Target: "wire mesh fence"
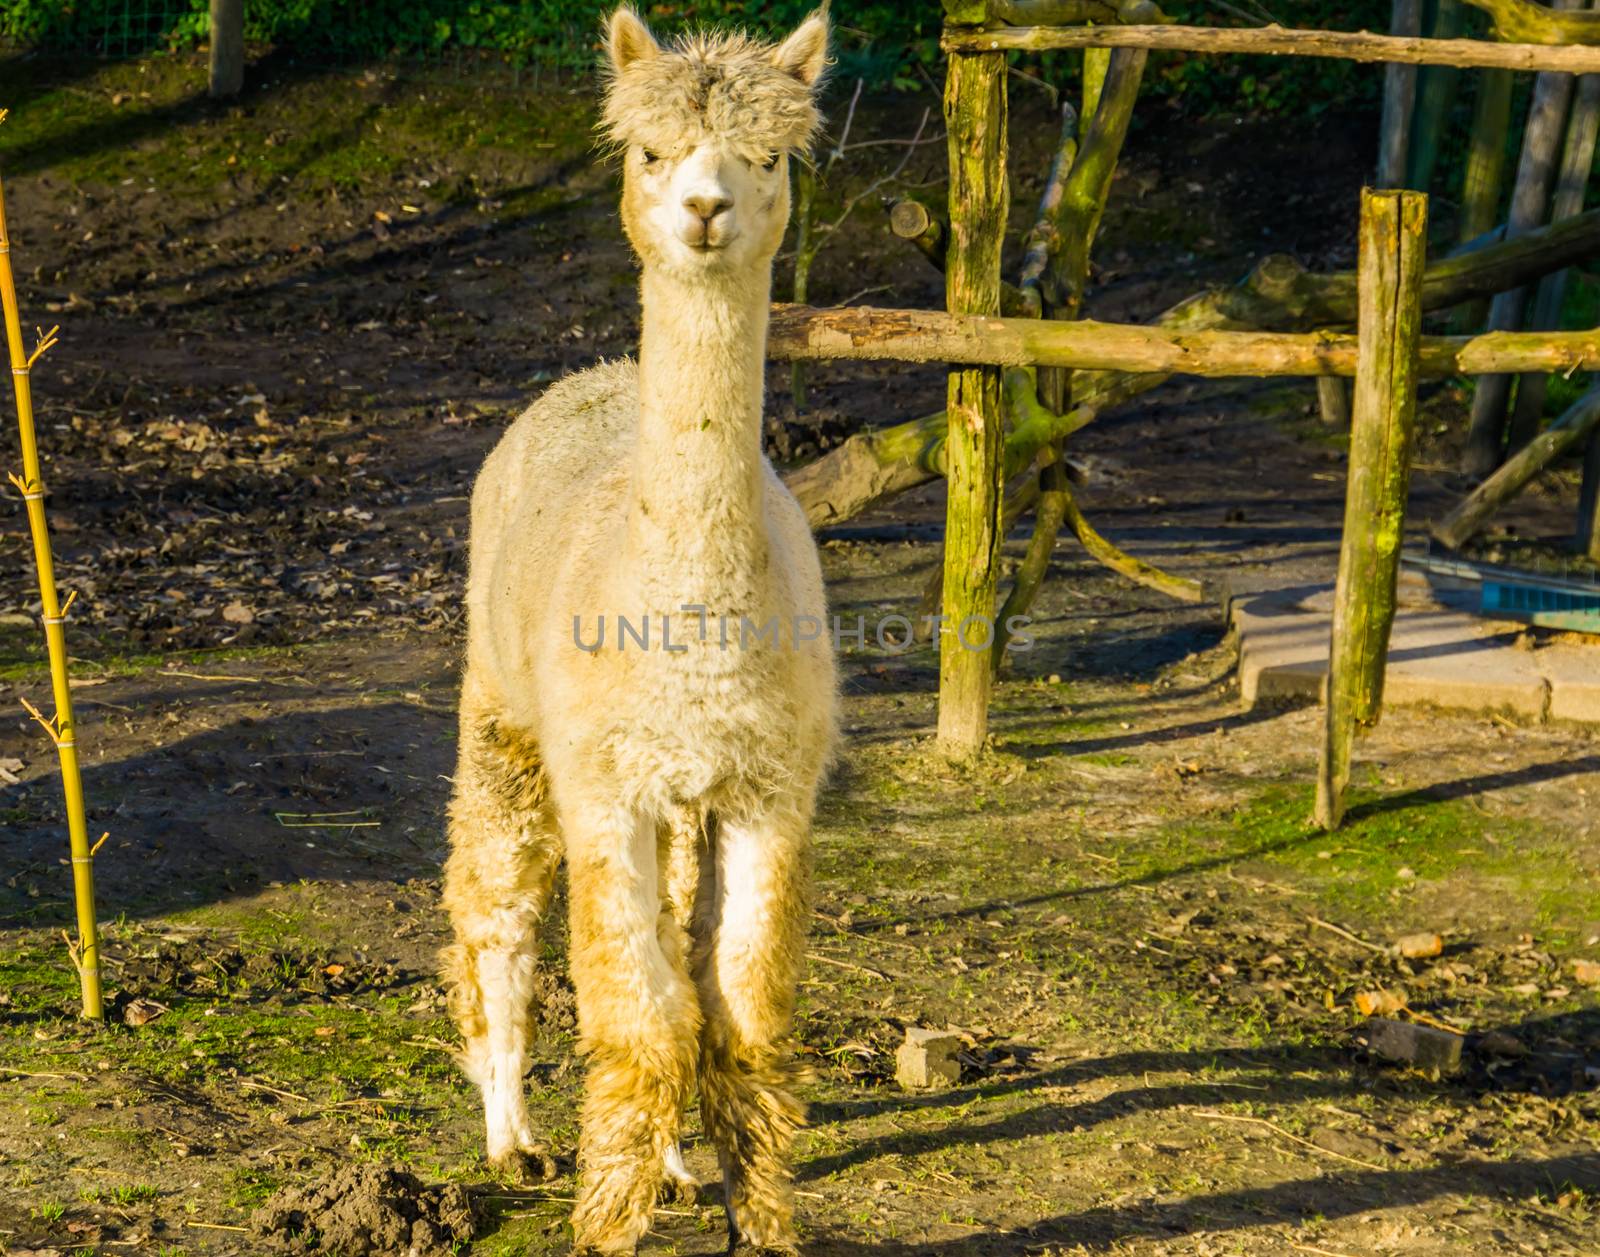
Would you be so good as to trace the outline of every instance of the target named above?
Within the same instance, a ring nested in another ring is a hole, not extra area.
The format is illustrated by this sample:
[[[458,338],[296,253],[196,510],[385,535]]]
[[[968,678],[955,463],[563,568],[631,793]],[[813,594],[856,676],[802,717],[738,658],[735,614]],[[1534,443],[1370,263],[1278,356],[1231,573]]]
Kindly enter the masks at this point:
[[[587,70],[594,62],[601,22],[617,0],[310,0],[251,0],[245,7],[245,38],[254,50],[267,50],[309,65],[339,65],[377,61],[406,61],[444,71],[493,63],[505,66],[514,78],[521,69]],[[0,38],[9,48],[119,60],[192,49],[208,38],[208,0],[0,0]],[[665,35],[694,26],[734,23],[771,34],[796,24],[818,0],[769,0],[757,5],[744,0],[660,0],[647,6],[652,24]],[[937,38],[941,12],[936,4],[868,1],[843,5],[859,37],[897,50]]]
[[[505,81],[515,85],[586,73],[595,60],[601,5],[593,0],[546,0],[542,3],[486,3],[469,0],[423,0],[411,5],[362,3],[358,0],[255,0],[246,7],[246,39],[253,54],[308,67],[338,67],[383,61],[430,74]],[[7,52],[120,60],[192,52],[209,38],[208,0],[11,0],[0,4],[0,43]]]

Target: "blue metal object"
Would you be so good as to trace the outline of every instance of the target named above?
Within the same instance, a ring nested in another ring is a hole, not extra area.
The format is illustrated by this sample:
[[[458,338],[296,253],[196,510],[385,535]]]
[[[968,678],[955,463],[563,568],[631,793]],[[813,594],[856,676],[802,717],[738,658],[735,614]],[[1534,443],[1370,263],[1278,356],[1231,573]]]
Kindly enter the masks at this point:
[[[1465,594],[1475,583],[1478,587],[1478,612],[1486,617],[1524,622],[1543,627],[1600,635],[1600,583],[1469,561],[1453,557],[1408,553],[1402,555],[1401,565],[1427,573],[1429,577]]]
[[[1481,609],[1485,615],[1522,620],[1536,625],[1572,631],[1600,634],[1600,588],[1587,588],[1559,580],[1542,580],[1531,575],[1517,579],[1484,576]]]

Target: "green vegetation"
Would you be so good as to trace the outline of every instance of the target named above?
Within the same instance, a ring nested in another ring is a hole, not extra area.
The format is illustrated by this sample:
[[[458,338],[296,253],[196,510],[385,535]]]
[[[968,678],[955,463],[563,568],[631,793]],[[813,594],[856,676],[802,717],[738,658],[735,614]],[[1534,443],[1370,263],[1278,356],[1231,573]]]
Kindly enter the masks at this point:
[[[333,65],[393,59],[487,57],[517,66],[540,64],[587,70],[595,60],[600,22],[615,0],[423,0],[411,5],[372,5],[350,0],[256,0],[246,7],[247,39],[261,49],[270,47],[300,65]],[[1156,58],[1145,89],[1194,113],[1318,113],[1373,104],[1378,98],[1381,70],[1344,61],[1165,54]],[[188,50],[207,38],[206,0],[157,0],[135,11],[121,0],[81,0],[69,6],[53,0],[19,0],[0,9],[0,38],[46,50],[125,58]],[[874,0],[836,0],[831,7],[837,30],[835,80],[865,79],[874,88],[914,89],[938,74],[941,9],[933,0],[897,4]],[[759,5],[732,0],[669,1],[641,6],[657,30],[669,34],[704,26],[741,25],[771,34],[790,29],[815,6],[814,0],[777,0]],[[1329,0],[1310,0],[1275,17],[1287,24],[1342,29],[1384,29],[1389,5],[1373,0],[1338,6]],[[1164,10],[1177,21],[1213,25],[1237,22],[1205,0],[1168,0]],[[1080,57],[1048,53],[1029,62],[1048,82],[1075,90]]]

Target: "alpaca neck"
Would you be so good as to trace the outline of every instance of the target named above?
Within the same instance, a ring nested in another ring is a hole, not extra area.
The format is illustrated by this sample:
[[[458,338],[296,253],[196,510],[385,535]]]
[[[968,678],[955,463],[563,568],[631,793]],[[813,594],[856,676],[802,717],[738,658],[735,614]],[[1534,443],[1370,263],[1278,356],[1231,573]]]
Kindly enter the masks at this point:
[[[725,571],[758,553],[762,545],[762,404],[770,274],[682,278],[647,267],[641,285],[643,316],[639,359],[640,411],[628,538],[637,557],[654,568],[675,571],[712,566]],[[684,589],[685,598],[699,597],[702,591]]]

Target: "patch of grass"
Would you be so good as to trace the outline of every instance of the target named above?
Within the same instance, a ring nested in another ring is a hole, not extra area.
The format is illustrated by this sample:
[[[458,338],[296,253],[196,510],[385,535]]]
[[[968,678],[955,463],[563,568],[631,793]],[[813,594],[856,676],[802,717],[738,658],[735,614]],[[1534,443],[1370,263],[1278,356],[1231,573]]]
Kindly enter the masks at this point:
[[[407,202],[475,202],[483,194],[474,171],[483,169],[488,187],[499,182],[489,175],[543,156],[587,155],[592,143],[593,99],[588,95],[529,91],[516,107],[508,107],[505,91],[456,82],[407,80],[390,67],[271,72],[238,105],[222,108],[204,99],[204,62],[185,55],[84,67],[45,60],[7,63],[13,113],[0,135],[9,174],[24,174],[46,168],[71,182],[134,186],[193,195],[228,185],[267,196],[293,181],[297,196],[392,188],[396,177],[424,167],[456,170],[449,183],[407,191]]]

